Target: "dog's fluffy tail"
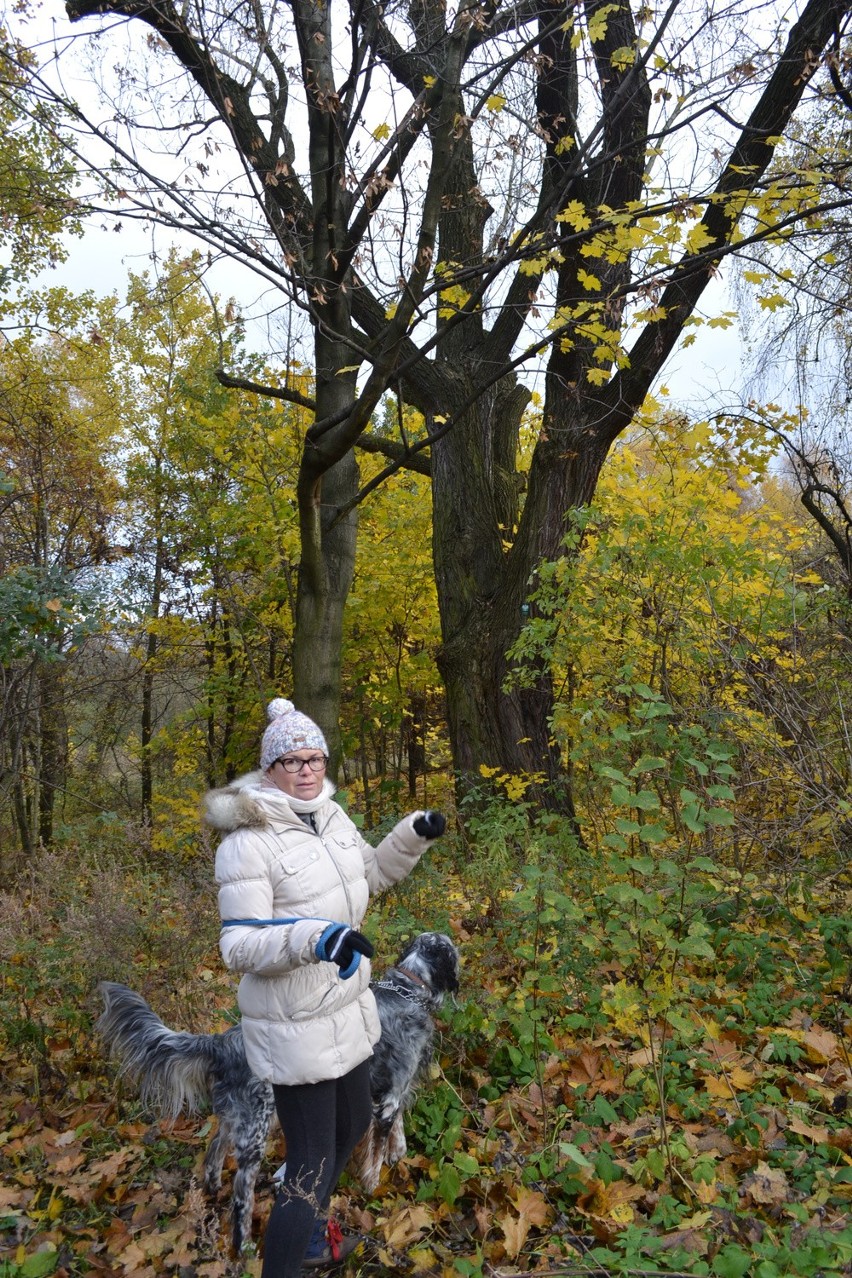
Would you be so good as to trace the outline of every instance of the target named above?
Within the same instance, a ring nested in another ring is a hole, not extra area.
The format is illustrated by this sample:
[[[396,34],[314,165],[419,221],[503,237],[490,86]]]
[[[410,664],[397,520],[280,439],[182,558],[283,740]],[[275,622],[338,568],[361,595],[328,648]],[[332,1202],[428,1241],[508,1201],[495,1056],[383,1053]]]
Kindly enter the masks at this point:
[[[238,1026],[224,1034],[197,1035],[168,1028],[140,995],[120,984],[103,981],[98,987],[104,1001],[105,1009],[96,1026],[99,1035],[119,1064],[120,1070],[137,1084],[143,1104],[162,1117],[175,1118],[182,1112],[195,1112],[209,1105],[216,1074],[224,1056],[233,1054],[245,1070],[245,1058]]]

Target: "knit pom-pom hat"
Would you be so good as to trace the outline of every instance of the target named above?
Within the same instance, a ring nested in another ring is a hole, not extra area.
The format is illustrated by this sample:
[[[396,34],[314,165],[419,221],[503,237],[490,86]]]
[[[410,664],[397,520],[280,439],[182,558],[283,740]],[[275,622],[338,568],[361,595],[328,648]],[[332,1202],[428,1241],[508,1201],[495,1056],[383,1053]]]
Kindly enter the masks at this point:
[[[296,710],[292,702],[284,698],[274,698],[266,708],[269,725],[264,732],[261,743],[260,766],[264,772],[279,758],[291,752],[306,749],[316,749],[328,756],[328,746],[321,730],[310,718]]]

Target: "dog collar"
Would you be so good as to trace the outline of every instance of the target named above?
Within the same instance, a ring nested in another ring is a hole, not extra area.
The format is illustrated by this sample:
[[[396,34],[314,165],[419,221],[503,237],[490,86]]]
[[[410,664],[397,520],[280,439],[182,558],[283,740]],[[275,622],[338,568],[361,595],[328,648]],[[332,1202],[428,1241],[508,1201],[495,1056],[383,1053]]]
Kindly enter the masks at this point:
[[[407,978],[417,985],[425,989],[431,993],[431,988],[425,980],[402,965],[397,965],[396,970],[400,972]]]
[[[388,977],[372,982],[373,987],[383,989],[393,993],[407,1001],[415,1003],[421,1003],[432,995],[430,988],[422,979],[411,974],[404,969],[397,968],[406,978],[415,983],[419,988],[412,990]]]

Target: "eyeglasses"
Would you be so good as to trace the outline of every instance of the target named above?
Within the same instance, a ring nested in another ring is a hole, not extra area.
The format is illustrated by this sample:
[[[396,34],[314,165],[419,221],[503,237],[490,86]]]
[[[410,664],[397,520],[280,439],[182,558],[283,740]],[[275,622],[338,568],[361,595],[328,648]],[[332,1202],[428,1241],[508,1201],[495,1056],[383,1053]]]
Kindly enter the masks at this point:
[[[315,755],[305,759],[301,759],[294,757],[279,758],[276,762],[281,764],[287,773],[297,774],[306,766],[313,772],[317,773],[324,770],[328,761],[327,755]]]

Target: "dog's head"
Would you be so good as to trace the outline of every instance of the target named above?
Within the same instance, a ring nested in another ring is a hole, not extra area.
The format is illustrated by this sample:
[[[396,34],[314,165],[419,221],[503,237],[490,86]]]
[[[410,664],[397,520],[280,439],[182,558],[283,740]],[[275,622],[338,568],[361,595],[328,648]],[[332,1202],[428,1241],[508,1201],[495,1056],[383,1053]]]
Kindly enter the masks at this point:
[[[458,949],[447,935],[435,932],[426,932],[418,935],[409,942],[397,959],[397,967],[403,968],[418,977],[430,991],[430,1000],[436,1008],[440,1006],[446,994],[458,991],[460,962]]]

